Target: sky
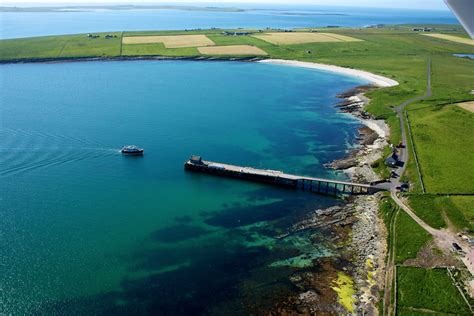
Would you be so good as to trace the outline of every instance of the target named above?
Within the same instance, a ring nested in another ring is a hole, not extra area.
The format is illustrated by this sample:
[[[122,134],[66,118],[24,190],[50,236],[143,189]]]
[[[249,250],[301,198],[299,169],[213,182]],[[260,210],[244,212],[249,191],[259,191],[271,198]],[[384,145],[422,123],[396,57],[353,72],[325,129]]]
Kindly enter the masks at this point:
[[[296,0],[291,2],[291,4],[334,5],[361,7],[376,7],[399,8],[418,9],[441,10],[448,10],[443,0],[382,0],[356,0]],[[0,0],[0,5],[23,4],[30,3],[36,5],[40,3],[71,4],[91,3],[98,4],[131,3],[138,5],[140,4],[161,3],[176,3],[197,4],[205,2],[214,4],[225,3],[273,3],[290,4],[290,1],[286,0],[206,0],[202,1],[182,0],[173,1],[167,0],[139,0],[137,1],[123,0],[43,0]]]

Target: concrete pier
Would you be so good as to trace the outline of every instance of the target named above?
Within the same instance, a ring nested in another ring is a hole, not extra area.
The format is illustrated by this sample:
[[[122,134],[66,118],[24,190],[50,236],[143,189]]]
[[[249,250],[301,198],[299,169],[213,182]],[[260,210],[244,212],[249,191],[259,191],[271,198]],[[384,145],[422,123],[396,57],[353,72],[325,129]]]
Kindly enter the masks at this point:
[[[186,170],[205,173],[220,176],[225,176],[245,180],[259,182],[305,190],[322,194],[337,195],[373,194],[374,192],[386,190],[383,187],[369,184],[364,184],[335,180],[302,176],[284,173],[280,171],[274,170],[257,169],[250,167],[245,167],[203,160],[198,156],[192,156],[191,159],[185,162],[184,166]]]

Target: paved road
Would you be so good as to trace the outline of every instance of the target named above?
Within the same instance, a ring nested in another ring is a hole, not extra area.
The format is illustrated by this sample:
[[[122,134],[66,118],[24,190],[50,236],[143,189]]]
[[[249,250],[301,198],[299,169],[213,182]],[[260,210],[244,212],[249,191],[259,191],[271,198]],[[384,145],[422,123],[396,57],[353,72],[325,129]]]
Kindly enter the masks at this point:
[[[399,159],[403,161],[403,165],[398,167],[395,171],[401,176],[398,178],[390,180],[392,184],[391,193],[392,199],[414,220],[424,229],[433,236],[436,243],[444,250],[450,251],[453,242],[458,242],[456,235],[446,230],[439,230],[433,228],[427,224],[414,213],[404,200],[398,197],[396,187],[400,185],[400,178],[407,167],[407,163],[409,158],[409,152],[407,144],[407,132],[405,128],[405,118],[403,114],[405,107],[410,104],[414,103],[429,97],[432,95],[431,86],[431,59],[429,59],[427,67],[427,84],[426,93],[422,96],[415,97],[404,102],[395,108],[400,121],[401,132],[402,136],[402,141],[405,147],[400,149],[399,154]]]
[[[427,85],[425,95],[412,98],[404,102],[395,108],[396,113],[399,118],[401,131],[402,141],[405,147],[400,149],[399,155],[399,159],[404,162],[402,166],[397,167],[395,171],[400,177],[391,181],[393,184],[393,189],[401,184],[399,180],[407,167],[407,163],[409,158],[408,147],[408,136],[405,127],[405,120],[404,113],[405,107],[411,104],[427,98],[432,95],[431,84],[431,60],[429,58],[427,68]],[[420,178],[420,183],[422,183],[421,180]],[[411,145],[414,146],[414,144]]]
[[[428,62],[427,71],[427,84],[426,93],[422,96],[415,97],[404,102],[395,108],[400,121],[401,132],[402,136],[402,141],[405,147],[400,149],[399,154],[399,159],[403,161],[403,165],[398,167],[395,171],[401,176],[398,178],[390,180],[392,184],[391,191],[391,197],[397,204],[401,208],[426,231],[432,235],[437,245],[442,249],[448,252],[451,250],[453,241],[459,243],[457,236],[447,230],[439,230],[433,228],[427,224],[414,213],[405,201],[398,197],[396,187],[400,185],[400,178],[407,167],[407,163],[409,158],[409,153],[407,143],[407,132],[405,128],[405,118],[403,113],[406,106],[429,97],[432,95],[431,86],[431,58]]]

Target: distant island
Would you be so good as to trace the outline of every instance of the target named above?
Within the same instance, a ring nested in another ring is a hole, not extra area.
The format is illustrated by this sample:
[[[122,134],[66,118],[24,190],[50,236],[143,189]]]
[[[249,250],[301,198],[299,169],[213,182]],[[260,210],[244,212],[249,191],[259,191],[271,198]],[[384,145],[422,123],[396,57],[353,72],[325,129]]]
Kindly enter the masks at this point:
[[[225,7],[203,6],[177,5],[68,5],[66,6],[40,6],[36,7],[26,6],[0,6],[0,12],[27,12],[31,13],[52,12],[91,12],[99,10],[119,11],[134,10],[173,10],[192,11],[215,12],[234,12],[265,11],[274,14],[293,16],[346,16],[349,14],[341,13],[336,13],[316,11],[311,10],[302,12],[289,12],[283,9],[251,8]]]
[[[121,11],[126,10],[173,10],[196,11],[228,12],[245,12],[246,10],[237,8],[229,7],[196,6],[176,5],[89,5],[75,5],[71,6],[43,6],[39,7],[5,6],[0,6],[0,12],[87,12],[101,10]]]

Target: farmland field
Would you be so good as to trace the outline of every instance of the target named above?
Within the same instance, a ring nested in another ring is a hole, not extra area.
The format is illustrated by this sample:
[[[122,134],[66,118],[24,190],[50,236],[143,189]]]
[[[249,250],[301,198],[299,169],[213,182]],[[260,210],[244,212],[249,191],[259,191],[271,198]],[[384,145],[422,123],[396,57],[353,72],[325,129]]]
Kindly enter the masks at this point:
[[[474,165],[474,154],[472,150],[474,146],[474,114],[466,111],[456,106],[430,106],[408,112],[413,133],[414,141],[421,167],[420,168],[427,193],[459,194],[474,193],[474,188],[472,184]]]
[[[395,263],[402,264],[406,260],[412,258],[416,258],[419,251],[432,237],[408,215],[403,212],[399,212],[396,224],[396,232],[397,236],[396,241],[396,252]]]
[[[412,267],[399,267],[397,275],[398,285],[398,289],[397,293],[398,299],[398,314],[407,315],[420,315],[419,312],[428,311],[437,315],[441,314],[470,315],[469,309],[459,293],[451,281],[445,269],[428,269]]]
[[[124,44],[142,44],[159,43],[163,43],[166,48],[194,47],[216,45],[207,36],[203,35],[172,35],[170,36],[131,36],[123,37],[122,42]]]
[[[410,205],[417,215],[434,228],[446,228],[450,224],[460,230],[472,231],[474,222],[474,209],[469,205],[474,205],[474,196],[442,196],[426,194],[415,194],[409,196],[409,201]]]
[[[198,48],[199,52],[206,55],[267,55],[267,53],[261,49],[257,47],[248,45],[230,45],[226,46],[201,47]]]
[[[457,105],[462,108],[466,110],[474,113],[474,101],[468,101],[470,102],[466,102],[458,103]]]
[[[328,33],[319,33],[297,32],[279,32],[277,33],[266,33],[258,35],[252,35],[255,37],[276,45],[301,44],[305,43],[326,42],[351,42],[362,41],[362,40],[351,37],[338,34]]]
[[[457,36],[450,35],[444,34],[421,34],[423,35],[441,39],[456,42],[470,45],[474,45],[474,40],[468,38],[464,38]]]

